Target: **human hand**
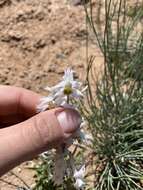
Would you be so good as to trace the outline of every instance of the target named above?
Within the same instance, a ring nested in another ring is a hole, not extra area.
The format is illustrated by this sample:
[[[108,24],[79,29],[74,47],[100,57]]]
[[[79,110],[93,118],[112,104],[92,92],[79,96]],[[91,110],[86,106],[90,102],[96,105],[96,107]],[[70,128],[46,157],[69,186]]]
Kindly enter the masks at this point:
[[[63,142],[75,132],[79,126],[81,121],[80,115],[74,110],[69,109],[59,108],[54,109],[37,114],[36,107],[38,105],[41,96],[31,91],[21,88],[6,86],[0,86],[0,139],[0,175],[2,175],[14,167],[23,162],[31,159],[38,154],[51,148],[55,147]]]

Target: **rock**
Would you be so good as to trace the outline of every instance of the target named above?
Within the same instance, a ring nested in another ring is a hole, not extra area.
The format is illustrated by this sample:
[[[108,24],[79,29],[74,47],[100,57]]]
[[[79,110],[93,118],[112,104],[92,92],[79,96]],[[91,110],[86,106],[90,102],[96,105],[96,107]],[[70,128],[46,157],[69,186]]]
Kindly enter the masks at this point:
[[[17,170],[19,174],[20,173],[21,173],[22,170],[19,166]]]
[[[9,38],[16,41],[19,41],[23,38],[23,34],[17,31],[10,31],[9,34]]]
[[[38,49],[41,48],[45,47],[46,45],[46,41],[43,39],[39,39],[35,42],[34,47]]]
[[[75,6],[81,5],[85,4],[89,2],[89,0],[71,0],[71,4]]]
[[[56,65],[55,64],[51,64],[50,66],[49,64],[48,72],[55,72],[56,70]]]
[[[5,5],[10,5],[11,4],[11,0],[0,0],[0,7],[3,7]]]
[[[57,41],[55,36],[51,36],[51,43],[53,44],[57,43],[55,42]]]
[[[57,74],[62,75],[64,74],[64,69],[62,68],[58,68],[58,70],[56,72]]]
[[[78,79],[79,78],[78,74],[74,72],[73,75],[74,73],[74,79]]]

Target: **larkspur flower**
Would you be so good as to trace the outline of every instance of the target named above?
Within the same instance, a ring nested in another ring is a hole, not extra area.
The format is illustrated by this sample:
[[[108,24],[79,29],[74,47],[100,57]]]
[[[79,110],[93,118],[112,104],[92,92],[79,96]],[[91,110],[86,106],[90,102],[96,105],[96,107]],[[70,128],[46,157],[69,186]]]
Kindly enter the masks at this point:
[[[69,107],[73,107],[73,106],[70,102],[70,100],[78,100],[80,99],[85,95],[83,94],[87,87],[83,88],[85,89],[81,89],[82,87],[82,83],[75,80],[74,79],[73,75],[74,71],[69,68],[65,71],[63,78],[63,80],[56,85],[52,87],[48,87],[44,88],[48,91],[49,91],[49,96],[41,98],[41,102],[38,106],[37,108],[39,112],[44,111],[49,108],[51,107],[49,106],[55,105],[55,107],[58,106]]]

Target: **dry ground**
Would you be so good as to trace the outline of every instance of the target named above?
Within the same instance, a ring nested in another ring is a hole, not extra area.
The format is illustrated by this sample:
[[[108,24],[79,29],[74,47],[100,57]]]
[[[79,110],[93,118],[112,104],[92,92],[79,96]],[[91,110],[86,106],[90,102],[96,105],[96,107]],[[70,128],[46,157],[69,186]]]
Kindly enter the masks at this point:
[[[84,74],[86,62],[86,27],[84,10],[82,6],[72,6],[65,0],[0,0],[0,84],[13,85],[23,87],[41,93],[45,93],[43,89],[46,85],[52,85],[56,83],[63,73],[65,68],[69,65],[77,71],[76,77],[83,79],[85,75]],[[34,182],[33,178],[34,172],[28,169],[30,163],[24,163],[24,164],[14,169],[13,172],[25,180],[27,184],[32,185]],[[2,178],[3,179],[16,184],[22,184],[13,174],[10,173]],[[16,188],[3,182],[0,182],[0,190],[14,190]],[[95,54],[95,43],[91,39],[89,43],[90,50],[89,54]],[[96,58],[97,62],[97,72],[99,72],[101,60],[100,56]]]

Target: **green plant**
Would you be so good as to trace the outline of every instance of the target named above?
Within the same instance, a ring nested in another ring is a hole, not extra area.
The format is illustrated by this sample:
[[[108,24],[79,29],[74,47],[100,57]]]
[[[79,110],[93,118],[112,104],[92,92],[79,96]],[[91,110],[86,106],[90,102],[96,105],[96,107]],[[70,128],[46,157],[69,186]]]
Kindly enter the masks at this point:
[[[74,180],[73,182],[72,178],[66,178],[65,176],[64,183],[62,185],[58,186],[54,184],[53,179],[53,173],[54,167],[53,169],[54,164],[53,159],[54,159],[53,154],[45,154],[44,158],[42,155],[40,158],[40,163],[35,166],[37,167],[33,168],[36,170],[35,180],[36,184],[34,188],[34,190],[66,190],[76,190],[74,186]]]
[[[132,17],[128,13],[128,0],[108,0],[102,1],[102,8],[104,9],[101,15],[103,17],[104,23],[100,24],[100,14],[97,22],[95,22],[95,11],[96,7],[91,0],[85,6],[86,18],[88,23],[92,29],[96,41],[102,53],[104,60],[104,68],[102,72],[102,78],[93,85],[94,77],[92,69],[97,60],[94,56],[88,59],[87,76],[86,80],[88,87],[86,104],[85,102],[81,102],[80,107],[81,112],[88,122],[93,138],[93,144],[90,145],[91,151],[96,158],[94,164],[99,169],[94,171],[95,177],[93,190],[139,190],[143,189],[143,108],[143,82],[142,78],[143,64],[143,32],[141,27],[142,17],[142,7],[138,6],[138,11]],[[45,157],[42,163],[37,169],[37,182],[35,190],[56,189],[67,190],[74,189],[72,180],[64,178],[64,184],[58,187],[54,186],[52,179],[53,167],[52,158],[48,157],[45,161]]]
[[[142,2],[138,2],[138,1],[133,5],[128,7],[126,14],[130,17],[135,17],[138,13],[138,11],[142,10],[142,11],[141,14],[142,12],[141,16],[142,18],[143,14],[143,6]]]
[[[51,190],[55,188],[54,183],[53,185],[51,173],[53,169],[52,163],[52,159],[50,155],[49,159],[48,157],[41,157],[40,160],[41,162],[34,168],[36,171],[36,175],[34,176],[36,179],[36,187],[35,185],[34,190],[40,190],[47,189],[51,189]]]
[[[137,15],[133,18],[128,17],[126,13],[128,4],[126,0],[105,0],[103,4],[105,17],[104,18],[104,25],[102,26],[102,30],[98,31],[97,23],[94,22],[94,12],[95,8],[91,0],[89,6],[85,6],[87,20],[93,30],[96,40],[104,58],[104,66],[102,79],[95,84],[95,86],[91,86],[94,80],[94,76],[92,74],[92,68],[96,59],[90,58],[87,70],[87,78],[88,88],[87,101],[88,107],[82,107],[82,110],[92,132],[94,138],[93,149],[97,157],[95,165],[100,165],[100,170],[95,171],[95,185],[94,189],[99,190],[136,190],[143,189],[142,181],[143,177],[143,101],[142,72],[139,71],[143,66],[143,45],[142,40],[143,34],[142,29],[139,28],[142,13],[142,9],[138,11]],[[138,32],[135,31],[138,28]]]

